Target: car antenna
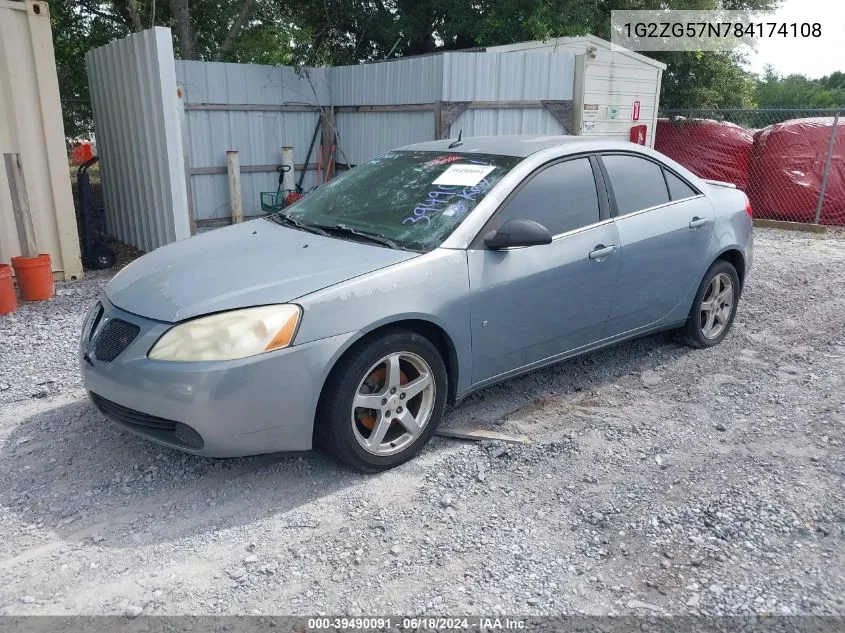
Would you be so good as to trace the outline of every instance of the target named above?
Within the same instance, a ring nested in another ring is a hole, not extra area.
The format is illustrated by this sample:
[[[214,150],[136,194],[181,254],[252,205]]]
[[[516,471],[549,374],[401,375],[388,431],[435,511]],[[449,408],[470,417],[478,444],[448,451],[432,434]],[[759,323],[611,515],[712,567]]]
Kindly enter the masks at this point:
[[[461,136],[462,138],[462,130],[463,129],[459,130],[459,134],[457,140],[451,143],[448,147],[450,149],[460,146],[462,143]]]

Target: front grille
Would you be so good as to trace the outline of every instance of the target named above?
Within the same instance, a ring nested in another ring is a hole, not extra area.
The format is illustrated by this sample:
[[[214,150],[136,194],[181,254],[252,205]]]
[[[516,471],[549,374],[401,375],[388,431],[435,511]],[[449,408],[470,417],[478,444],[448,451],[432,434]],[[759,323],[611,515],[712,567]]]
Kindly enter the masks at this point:
[[[106,399],[90,391],[90,398],[99,411],[109,419],[122,425],[139,434],[182,448],[187,448],[198,450],[204,446],[204,441],[197,431],[186,424],[162,418],[134,410],[123,406]]]
[[[106,323],[102,330],[96,337],[94,344],[94,356],[99,360],[106,362],[111,362],[128,347],[138,334],[140,330],[138,326],[119,319],[113,319]]]

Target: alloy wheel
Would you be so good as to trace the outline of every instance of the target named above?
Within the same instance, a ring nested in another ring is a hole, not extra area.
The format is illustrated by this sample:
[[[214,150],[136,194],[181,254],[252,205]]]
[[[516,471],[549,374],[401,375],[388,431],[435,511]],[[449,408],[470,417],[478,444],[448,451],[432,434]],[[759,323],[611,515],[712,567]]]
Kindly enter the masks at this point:
[[[409,352],[396,352],[383,357],[368,370],[358,385],[352,404],[351,423],[355,437],[362,448],[373,455],[386,456],[393,455],[407,448],[422,432],[431,419],[435,401],[435,383],[432,369],[422,357]]]
[[[718,273],[709,284],[701,303],[700,312],[701,334],[708,339],[715,339],[725,330],[729,323],[734,305],[734,285],[730,276],[725,273]]]

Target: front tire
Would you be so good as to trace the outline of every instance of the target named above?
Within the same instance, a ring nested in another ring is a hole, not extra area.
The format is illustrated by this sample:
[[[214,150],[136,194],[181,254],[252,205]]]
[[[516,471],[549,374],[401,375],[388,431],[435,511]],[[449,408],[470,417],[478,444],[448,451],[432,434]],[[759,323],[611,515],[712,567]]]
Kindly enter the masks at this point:
[[[339,361],[326,382],[317,412],[316,435],[319,445],[355,470],[371,473],[387,470],[411,459],[432,437],[444,414],[448,388],[448,378],[445,364],[438,350],[428,339],[414,332],[397,329],[388,331],[358,345]]]
[[[732,264],[723,260],[717,260],[708,270],[701,283],[685,326],[679,332],[680,340],[691,347],[705,348],[717,345],[725,338],[730,330],[735,317],[741,292],[740,280],[736,270]]]

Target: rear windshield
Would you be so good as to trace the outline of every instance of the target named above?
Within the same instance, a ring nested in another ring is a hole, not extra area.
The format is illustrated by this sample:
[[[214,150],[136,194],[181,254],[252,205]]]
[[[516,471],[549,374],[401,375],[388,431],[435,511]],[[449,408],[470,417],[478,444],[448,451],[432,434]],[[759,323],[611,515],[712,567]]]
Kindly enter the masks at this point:
[[[521,159],[514,157],[497,155],[407,151],[395,151],[384,154],[356,167],[310,193],[284,211],[306,225],[331,228],[340,225],[388,238],[401,248],[425,252],[438,247],[488,193]]]

